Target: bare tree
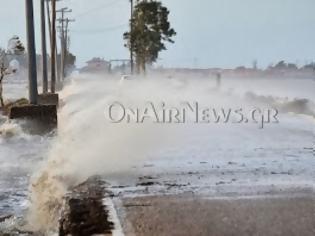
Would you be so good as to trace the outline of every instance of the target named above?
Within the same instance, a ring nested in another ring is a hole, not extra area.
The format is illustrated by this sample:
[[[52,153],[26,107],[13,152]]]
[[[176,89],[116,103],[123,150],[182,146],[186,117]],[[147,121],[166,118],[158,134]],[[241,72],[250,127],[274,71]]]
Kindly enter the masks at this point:
[[[4,102],[3,97],[2,93],[3,95],[3,87],[2,85],[3,79],[5,75],[6,67],[5,69],[4,63],[1,63],[0,72],[0,103],[1,107],[4,107]]]
[[[1,62],[0,69],[0,104],[3,109],[4,105],[3,92],[3,80],[6,75],[10,74],[10,73],[8,69],[5,65],[6,54],[4,50],[1,50],[0,53],[0,64]]]

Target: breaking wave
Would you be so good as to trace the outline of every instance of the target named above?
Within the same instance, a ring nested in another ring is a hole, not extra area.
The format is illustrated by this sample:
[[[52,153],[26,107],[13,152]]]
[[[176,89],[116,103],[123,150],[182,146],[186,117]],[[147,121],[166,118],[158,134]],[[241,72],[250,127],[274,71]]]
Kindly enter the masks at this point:
[[[59,121],[57,135],[47,156],[47,162],[33,175],[30,187],[30,198],[31,204],[28,214],[28,226],[31,230],[47,232],[57,230],[58,221],[63,202],[63,198],[69,189],[94,175],[100,175],[104,176],[120,172],[128,171],[134,163],[151,155],[154,151],[159,150],[162,146],[178,144],[182,143],[189,134],[190,130],[186,126],[176,127],[170,125],[142,124],[111,124],[106,121],[104,114],[105,110],[112,101],[119,101],[128,105],[141,104],[145,101],[159,102],[165,101],[172,105],[182,101],[198,101],[209,105],[214,104],[218,107],[249,106],[262,104],[280,108],[281,111],[314,116],[314,103],[306,99],[289,100],[272,96],[261,96],[251,92],[240,97],[232,92],[227,93],[225,88],[220,91],[216,90],[214,85],[207,81],[203,81],[175,79],[155,79],[133,80],[120,83],[115,79],[89,75],[82,75],[76,78],[72,78],[72,82],[64,88],[60,95],[64,105],[59,110]]]
[[[247,92],[245,95],[246,100],[250,102],[259,104],[268,105],[277,108],[280,112],[287,113],[291,113],[305,115],[315,117],[315,104],[312,100],[302,98],[298,98],[291,100],[287,98],[281,98],[272,96],[268,96],[258,95],[252,92]]]

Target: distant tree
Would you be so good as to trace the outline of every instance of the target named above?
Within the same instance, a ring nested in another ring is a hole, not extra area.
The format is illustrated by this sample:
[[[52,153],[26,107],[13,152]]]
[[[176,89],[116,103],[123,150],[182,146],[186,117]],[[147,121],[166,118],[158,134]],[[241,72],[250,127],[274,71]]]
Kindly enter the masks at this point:
[[[307,64],[302,67],[302,69],[311,70],[315,70],[315,63],[314,62],[310,62],[312,63]]]
[[[68,52],[66,58],[66,66],[69,67],[74,67],[75,65],[76,60],[76,56],[70,52]]]
[[[160,1],[152,0],[143,0],[137,2],[134,11],[131,21],[131,31],[124,34],[124,38],[127,42],[125,46],[132,50],[136,59],[137,71],[140,72],[140,71],[145,72],[146,68],[146,64],[151,64],[155,62],[158,58],[159,54],[162,50],[166,50],[165,42],[174,43],[172,37],[176,35],[175,29],[171,28],[170,23],[168,19],[169,14],[169,10],[165,7],[164,7]]]
[[[278,62],[274,67],[274,69],[286,69],[287,67],[287,63],[286,65],[285,61],[281,60],[283,61]]]
[[[66,72],[69,71],[71,71],[74,67],[75,69],[76,56],[70,52],[68,51],[67,50],[65,61],[65,66]],[[57,57],[57,62],[60,63],[61,63],[61,54],[58,54]]]
[[[247,68],[244,66],[238,66],[240,67],[236,67],[235,70],[238,71],[246,71]]]
[[[280,61],[274,66],[269,67],[269,69],[274,70],[288,70],[286,69],[293,70],[297,70],[298,68],[298,66],[296,64],[292,63],[286,63],[286,62],[282,60],[283,61]]]
[[[288,69],[295,70],[299,69],[298,68],[298,66],[296,64],[292,63],[288,63],[288,66],[287,64]]]
[[[25,50],[25,48],[21,41],[19,37],[15,35],[16,36],[14,36],[9,40],[8,45],[7,53],[9,54],[18,55],[24,54]]]
[[[10,39],[8,46],[7,53],[4,49],[0,49],[0,103],[1,107],[4,107],[3,90],[3,80],[5,76],[16,72],[16,68],[9,68],[9,64],[7,58],[7,54],[14,55],[20,55],[24,54],[25,50],[25,48],[17,36],[15,36]]]

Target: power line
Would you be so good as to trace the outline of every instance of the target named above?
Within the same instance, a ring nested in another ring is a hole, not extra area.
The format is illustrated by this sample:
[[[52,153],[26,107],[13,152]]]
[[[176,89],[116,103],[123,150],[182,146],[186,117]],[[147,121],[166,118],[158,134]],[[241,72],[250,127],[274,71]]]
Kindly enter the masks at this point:
[[[123,24],[122,24],[110,27],[103,28],[97,29],[93,29],[77,30],[71,30],[71,32],[76,33],[89,33],[93,34],[102,33],[110,31],[112,31],[116,30],[121,29],[128,26],[130,24],[125,23]]]
[[[76,18],[85,16],[93,12],[101,10],[105,8],[111,7],[112,6],[120,2],[122,0],[114,0],[106,4],[103,4],[97,7],[90,9],[75,16]]]

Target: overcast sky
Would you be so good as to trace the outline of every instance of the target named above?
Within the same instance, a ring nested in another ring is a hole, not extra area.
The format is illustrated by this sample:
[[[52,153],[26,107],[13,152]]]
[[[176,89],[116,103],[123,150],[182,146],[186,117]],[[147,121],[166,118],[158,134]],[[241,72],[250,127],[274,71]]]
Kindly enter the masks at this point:
[[[315,59],[315,0],[189,0],[161,0],[171,10],[170,21],[178,34],[175,39],[176,43],[168,46],[169,51],[162,53],[158,63],[167,66],[190,67],[234,67],[240,65],[251,66],[253,60],[257,59],[259,66],[264,67],[273,62],[284,60],[301,64]],[[78,56],[78,65],[83,65],[85,61],[95,56],[104,57],[105,59],[128,58],[128,52],[123,46],[122,33],[128,29],[129,7],[129,0],[63,0],[57,7],[67,6],[73,9],[73,13],[69,15],[77,20],[71,26],[71,50]],[[18,34],[25,43],[25,23],[24,0],[1,0],[2,5],[0,9],[0,46],[6,47],[8,39],[13,35]],[[37,50],[40,51],[39,25],[39,0],[34,0],[36,18]]]

